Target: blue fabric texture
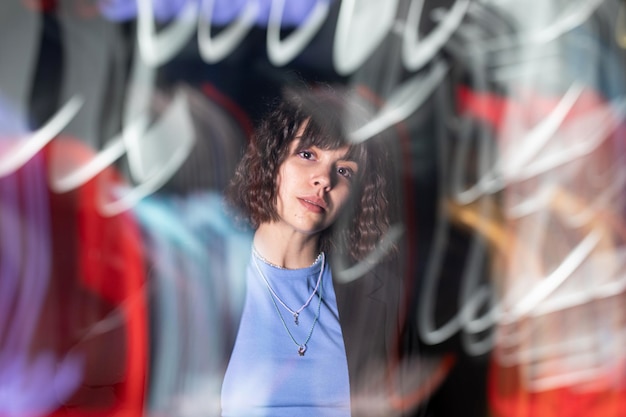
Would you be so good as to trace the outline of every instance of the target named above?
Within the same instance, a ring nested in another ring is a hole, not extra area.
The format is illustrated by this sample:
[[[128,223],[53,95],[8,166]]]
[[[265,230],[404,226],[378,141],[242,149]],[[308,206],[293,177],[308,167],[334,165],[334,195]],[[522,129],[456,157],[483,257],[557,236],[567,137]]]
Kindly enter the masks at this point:
[[[316,294],[308,306],[300,313],[298,326],[294,322],[292,314],[275,299],[257,270],[256,263],[274,291],[289,308],[296,310],[303,305],[315,288],[322,265],[321,259],[310,267],[294,270],[273,267],[252,255],[247,271],[247,292],[238,334],[222,387],[222,413],[223,417],[246,416],[289,416],[350,417],[350,392],[347,362],[330,267],[325,263],[321,285],[322,303]],[[298,355],[298,348],[285,329],[285,324],[298,344],[305,343],[319,308],[319,318],[313,330],[304,356]]]

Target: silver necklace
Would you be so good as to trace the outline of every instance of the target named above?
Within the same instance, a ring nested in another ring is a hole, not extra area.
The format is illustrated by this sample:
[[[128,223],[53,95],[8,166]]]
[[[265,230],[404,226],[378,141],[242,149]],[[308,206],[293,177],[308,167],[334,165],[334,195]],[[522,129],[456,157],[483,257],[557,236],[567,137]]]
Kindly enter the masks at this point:
[[[287,332],[292,341],[298,346],[298,355],[303,357],[307,349],[307,345],[311,338],[314,329],[319,318],[321,308],[322,298],[322,290],[320,289],[318,296],[319,298],[317,310],[313,323],[310,329],[306,339],[303,343],[298,343],[289,329],[277,304],[275,300],[270,291],[270,297],[279,316],[283,326]],[[268,291],[271,289],[268,285]]]
[[[271,262],[265,258],[258,252],[254,246],[253,247],[253,252],[260,260],[269,265],[273,267],[281,270],[286,269],[285,267],[275,264]],[[312,266],[316,264],[321,258],[324,252],[320,252],[316,258],[312,263],[310,266]]]
[[[299,325],[299,315],[310,303],[319,288],[325,265],[325,256],[322,251],[314,263],[314,265],[321,256],[322,265],[321,266],[317,282],[315,288],[306,301],[299,309],[295,310],[291,309],[278,295],[273,289],[261,270],[257,262],[256,258],[258,258],[272,266],[275,266],[268,262],[257,252],[256,248],[253,247],[253,258],[254,264],[259,274],[264,281],[272,296],[288,311],[293,315],[295,325]]]
[[[322,288],[319,287],[325,264],[324,263],[324,256],[322,256],[322,262],[320,274],[314,291],[303,307],[304,308],[309,304],[312,297],[317,293],[319,299],[316,313],[312,325],[304,342],[300,343],[297,341],[289,329],[275,299],[278,299],[284,307],[291,311],[282,301],[272,289],[257,263],[256,257],[253,257],[253,261],[259,274],[264,281],[268,290],[270,298],[277,312],[283,326],[290,338],[297,347],[298,345],[298,355],[303,357],[306,351],[308,343],[310,340],[315,327],[320,315],[322,300]],[[298,320],[296,313],[294,311],[294,319],[297,326]]]

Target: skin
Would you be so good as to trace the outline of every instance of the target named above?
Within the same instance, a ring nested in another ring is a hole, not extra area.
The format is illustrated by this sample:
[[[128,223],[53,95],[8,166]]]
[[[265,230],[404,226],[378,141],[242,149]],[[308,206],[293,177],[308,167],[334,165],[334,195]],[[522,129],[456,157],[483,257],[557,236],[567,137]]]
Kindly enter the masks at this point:
[[[277,265],[292,269],[308,267],[318,255],[320,233],[328,228],[335,222],[350,199],[359,164],[346,158],[348,147],[343,147],[331,150],[322,149],[314,146],[307,149],[299,149],[299,133],[295,139],[291,142],[288,155],[279,168],[277,179],[278,192],[276,207],[280,220],[261,224],[255,233],[254,240],[255,247],[264,258]]]

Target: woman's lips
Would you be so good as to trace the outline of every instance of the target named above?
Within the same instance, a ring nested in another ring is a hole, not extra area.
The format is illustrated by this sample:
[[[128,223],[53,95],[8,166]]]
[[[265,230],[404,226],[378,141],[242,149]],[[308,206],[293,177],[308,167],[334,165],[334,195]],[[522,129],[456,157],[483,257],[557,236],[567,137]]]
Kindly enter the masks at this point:
[[[306,208],[310,211],[320,214],[326,211],[325,204],[322,200],[315,198],[299,198],[300,203]]]

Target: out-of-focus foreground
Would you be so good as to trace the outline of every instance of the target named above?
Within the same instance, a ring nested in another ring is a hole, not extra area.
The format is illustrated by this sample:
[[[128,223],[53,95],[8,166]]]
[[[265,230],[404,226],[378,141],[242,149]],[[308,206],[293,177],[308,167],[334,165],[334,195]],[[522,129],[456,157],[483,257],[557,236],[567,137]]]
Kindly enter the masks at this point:
[[[357,142],[383,131],[388,134],[399,195],[392,233],[403,253],[404,317],[399,346],[420,353],[415,363],[390,370],[389,385],[399,378],[417,380],[419,389],[398,394],[392,407],[415,415],[501,417],[626,416],[626,272],[622,252],[625,238],[626,156],[626,2],[615,0],[10,0],[0,2],[0,417],[87,416],[207,416],[219,414],[220,354],[236,327],[233,318],[242,289],[237,277],[248,259],[240,249],[249,243],[250,231],[240,228],[225,211],[221,195],[260,116],[287,88],[309,83],[348,87],[376,109],[374,118],[350,132]],[[344,274],[358,280],[359,265]]]

